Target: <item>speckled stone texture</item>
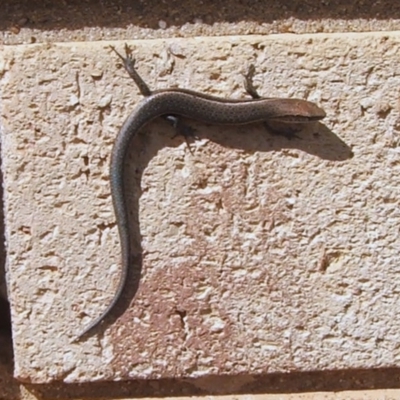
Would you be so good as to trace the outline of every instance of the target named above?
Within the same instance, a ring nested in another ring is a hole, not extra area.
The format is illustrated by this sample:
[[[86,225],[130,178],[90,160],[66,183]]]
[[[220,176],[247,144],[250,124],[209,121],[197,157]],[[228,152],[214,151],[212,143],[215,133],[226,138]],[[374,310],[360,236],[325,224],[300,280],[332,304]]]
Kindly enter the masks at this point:
[[[9,292],[12,309],[16,378],[28,382],[43,383],[61,379],[67,382],[209,376],[400,366],[398,273],[399,225],[399,60],[400,35],[376,34],[289,35],[157,40],[131,42],[139,71],[152,88],[183,87],[225,97],[245,97],[241,75],[252,62],[256,67],[255,85],[263,96],[301,97],[320,104],[328,114],[322,125],[311,126],[292,140],[267,133],[263,125],[217,127],[191,122],[201,140],[192,144],[192,154],[182,138],[177,138],[165,120],[149,124],[132,143],[127,169],[128,191],[135,256],[127,290],[115,311],[92,336],[73,344],[74,337],[108,305],[113,296],[120,272],[119,243],[108,183],[108,165],[113,140],[125,118],[142,97],[105,43],[35,45],[5,48],[1,56],[1,120]],[[123,42],[113,43],[122,51]]]

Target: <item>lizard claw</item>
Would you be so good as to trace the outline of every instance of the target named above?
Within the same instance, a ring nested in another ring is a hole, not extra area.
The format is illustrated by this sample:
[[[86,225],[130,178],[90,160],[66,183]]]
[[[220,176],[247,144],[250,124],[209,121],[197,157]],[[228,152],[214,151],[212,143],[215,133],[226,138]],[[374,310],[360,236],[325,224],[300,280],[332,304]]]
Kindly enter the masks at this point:
[[[110,48],[121,60],[122,61],[125,68],[128,69],[128,66],[132,68],[134,68],[136,60],[132,57],[132,51],[130,47],[125,43],[125,56],[118,52],[115,47],[111,45],[109,46]]]

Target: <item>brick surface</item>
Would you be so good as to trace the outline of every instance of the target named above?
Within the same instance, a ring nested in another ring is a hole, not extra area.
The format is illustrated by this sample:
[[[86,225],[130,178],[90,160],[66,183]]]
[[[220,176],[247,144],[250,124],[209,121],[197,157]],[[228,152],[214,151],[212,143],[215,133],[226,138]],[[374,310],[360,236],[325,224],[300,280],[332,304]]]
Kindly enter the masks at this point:
[[[108,179],[109,154],[118,128],[141,97],[104,42],[7,47],[3,52],[1,89],[3,100],[1,111],[2,141],[9,290],[12,309],[16,377],[29,382],[111,380],[209,376],[352,368],[399,367],[398,335],[400,302],[397,296],[399,200],[398,103],[400,37],[394,34],[337,35],[203,38],[132,42],[139,70],[151,87],[185,87],[225,97],[244,97],[241,74],[251,62],[257,67],[256,84],[263,95],[306,98],[321,105],[328,115],[323,124],[311,127],[292,140],[268,134],[263,126],[215,127],[192,123],[201,139],[192,145],[193,155],[182,138],[173,138],[172,130],[163,120],[149,125],[132,144],[128,169],[131,224],[138,258],[122,303],[96,334],[75,344],[70,341],[110,303],[119,277],[119,242],[112,209]]]

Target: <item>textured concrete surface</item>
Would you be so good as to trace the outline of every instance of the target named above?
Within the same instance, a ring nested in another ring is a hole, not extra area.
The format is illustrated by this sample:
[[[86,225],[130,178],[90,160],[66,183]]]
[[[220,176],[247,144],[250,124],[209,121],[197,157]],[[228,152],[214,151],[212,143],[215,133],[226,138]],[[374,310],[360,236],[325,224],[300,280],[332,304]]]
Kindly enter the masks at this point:
[[[0,16],[0,43],[16,44],[42,42],[98,40],[155,37],[217,35],[292,32],[302,33],[313,32],[344,32],[387,31],[399,29],[400,14],[397,3],[387,1],[359,0],[349,2],[345,0],[313,1],[250,1],[230,1],[225,8],[221,3],[206,0],[199,2],[169,2],[161,3],[157,0],[138,1],[133,4],[124,0],[105,0],[100,2],[80,1],[57,2],[28,0],[15,1],[3,0]],[[400,391],[387,388],[399,388],[399,369],[382,369],[327,371],[252,376],[253,382],[240,388],[231,385],[241,380],[236,377],[220,377],[176,380],[89,383],[82,385],[64,384],[34,385],[18,383],[12,376],[11,342],[0,335],[0,399],[105,398],[162,397],[203,394],[226,393],[230,396],[211,398],[269,399],[400,399]],[[8,339],[8,311],[0,298],[0,330],[5,330]],[[0,283],[3,276],[0,267]],[[259,395],[249,393],[265,393]]]
[[[95,3],[90,0],[57,2],[38,0],[3,0],[0,18],[0,43],[13,44],[64,41],[82,41],[184,37],[285,33],[313,33],[391,31],[400,29],[400,3],[386,0],[324,0],[293,0],[289,1],[275,0],[232,0],[223,3],[212,0],[192,1],[171,0],[162,2],[155,0],[128,1],[124,0],[104,0]]]
[[[64,384],[60,382],[46,385],[38,385],[22,383],[12,378],[12,354],[10,340],[0,331],[0,398],[5,400],[62,399],[80,399],[84,398],[97,399],[159,398],[176,399],[204,399],[207,394],[207,399],[216,400],[234,399],[241,400],[286,400],[301,399],[305,400],[348,399],[377,399],[388,400],[400,398],[399,380],[400,374],[398,369],[335,371],[282,374],[271,374],[263,376],[233,377],[223,376],[210,378],[130,381],[120,382],[99,382],[83,384]],[[243,383],[246,379],[248,384],[240,386],[238,382]]]
[[[398,298],[396,289],[398,236],[398,76],[397,57],[400,40],[396,34],[378,34],[248,37],[133,42],[140,72],[152,87],[186,87],[226,97],[243,97],[241,75],[250,61],[257,66],[256,84],[263,95],[307,98],[322,105],[329,114],[323,125],[308,129],[293,141],[267,134],[262,126],[223,128],[194,124],[201,138],[190,153],[181,138],[171,139],[171,129],[161,121],[146,127],[131,148],[132,224],[142,276],[135,294],[135,275],[119,309],[96,335],[78,344],[71,344],[71,338],[102,311],[112,297],[119,271],[119,245],[108,185],[108,166],[111,144],[119,127],[140,96],[104,43],[25,46],[3,49],[2,78],[3,169],[5,182],[7,235],[9,240],[10,296],[13,314],[16,376],[22,380],[40,383],[55,380],[74,382],[107,379],[191,378],[348,369],[398,367]],[[234,378],[240,388],[249,384]]]

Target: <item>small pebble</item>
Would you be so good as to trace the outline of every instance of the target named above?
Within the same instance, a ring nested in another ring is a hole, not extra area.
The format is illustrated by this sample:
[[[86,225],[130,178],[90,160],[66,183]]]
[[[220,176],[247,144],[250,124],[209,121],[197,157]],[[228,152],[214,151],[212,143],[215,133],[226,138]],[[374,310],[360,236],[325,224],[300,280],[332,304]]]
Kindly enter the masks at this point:
[[[167,25],[166,21],[162,20],[159,20],[158,24],[161,29],[166,29]]]

